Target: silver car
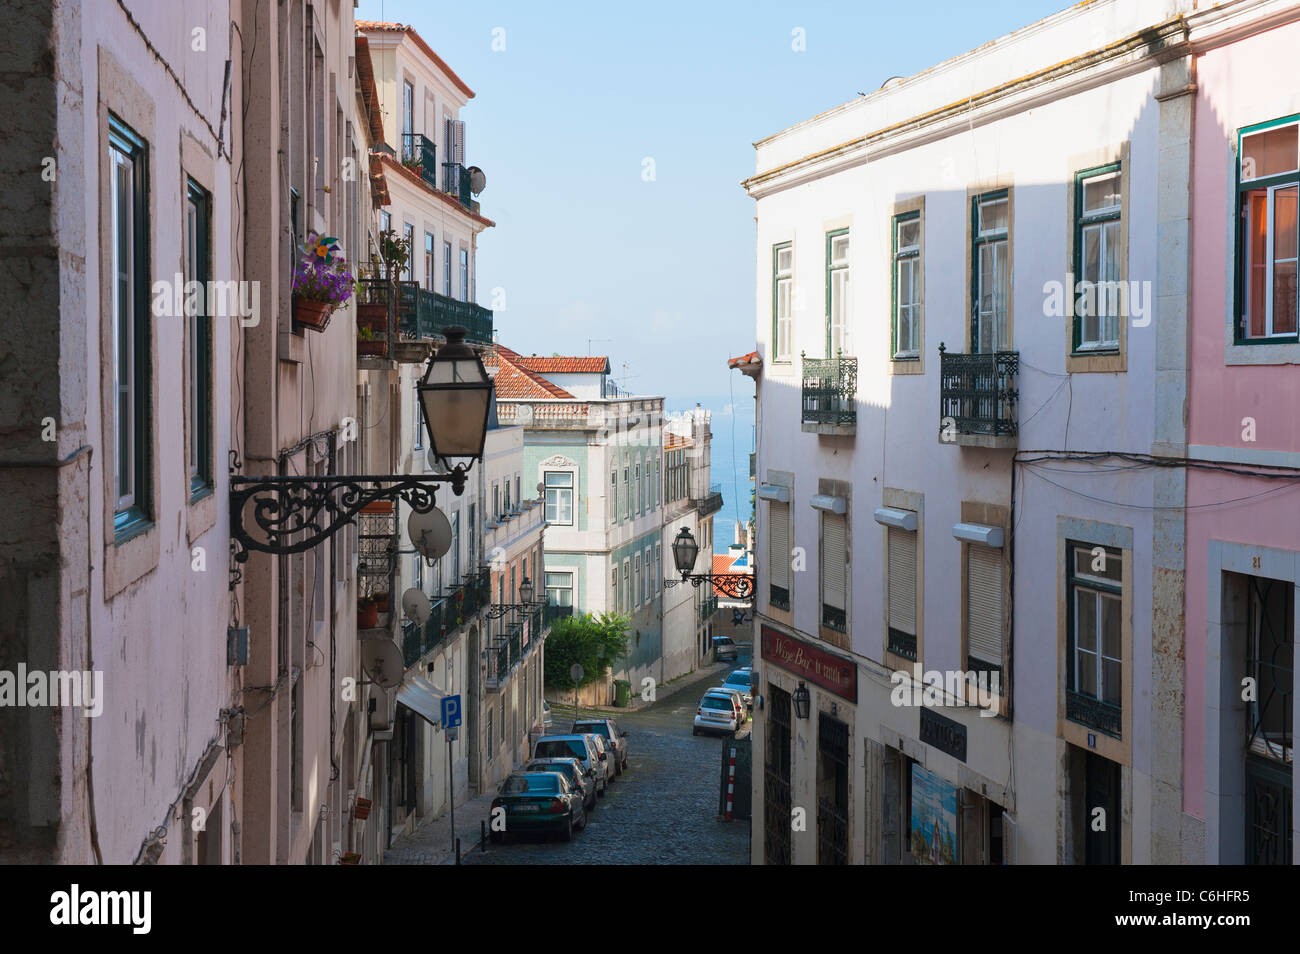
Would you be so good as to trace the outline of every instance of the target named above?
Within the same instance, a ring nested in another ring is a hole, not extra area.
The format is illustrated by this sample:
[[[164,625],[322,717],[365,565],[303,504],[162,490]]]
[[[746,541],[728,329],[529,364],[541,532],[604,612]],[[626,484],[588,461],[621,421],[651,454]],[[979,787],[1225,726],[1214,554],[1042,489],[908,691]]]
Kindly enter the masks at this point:
[[[572,757],[577,758],[591,779],[595,781],[598,795],[604,795],[608,782],[608,775],[605,761],[601,759],[601,752],[591,734],[544,735],[537,742],[533,749],[532,758]]]

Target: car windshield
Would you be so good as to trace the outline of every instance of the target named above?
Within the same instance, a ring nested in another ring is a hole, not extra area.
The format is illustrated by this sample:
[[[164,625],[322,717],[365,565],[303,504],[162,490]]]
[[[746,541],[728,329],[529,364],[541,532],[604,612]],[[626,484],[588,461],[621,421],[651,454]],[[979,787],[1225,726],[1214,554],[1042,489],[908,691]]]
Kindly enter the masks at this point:
[[[740,687],[748,688],[750,684],[749,674],[741,672],[733,672],[727,679],[725,684]]]
[[[554,772],[562,774],[572,782],[574,779],[574,767],[572,764],[560,763],[534,763],[526,766],[526,771],[531,773],[542,772]]]
[[[579,723],[574,726],[574,732],[597,734],[603,737],[608,738],[610,734],[607,724],[602,723]]]
[[[702,701],[702,708],[707,708],[726,711],[734,709],[734,702],[730,697],[706,695]]]
[[[575,757],[581,760],[586,760],[589,756],[581,740],[556,740],[540,741],[533,754],[538,757]]]
[[[719,646],[730,646],[735,645],[733,640],[728,637],[715,637],[714,640],[715,644]]]
[[[534,793],[553,794],[560,790],[560,783],[556,775],[548,773],[530,773],[519,775],[512,775],[506,780],[501,794],[507,795],[530,794]]]

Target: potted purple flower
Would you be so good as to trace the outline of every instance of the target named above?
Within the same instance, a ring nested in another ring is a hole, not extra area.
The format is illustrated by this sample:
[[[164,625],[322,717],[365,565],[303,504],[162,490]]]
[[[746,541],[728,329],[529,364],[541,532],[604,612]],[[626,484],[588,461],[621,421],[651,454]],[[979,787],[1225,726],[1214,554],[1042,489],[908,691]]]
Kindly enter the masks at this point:
[[[317,236],[313,231],[302,248],[300,258],[294,271],[292,285],[294,318],[302,326],[317,331],[324,330],[334,309],[347,303],[353,293],[355,281],[343,256],[339,251],[337,238]]]

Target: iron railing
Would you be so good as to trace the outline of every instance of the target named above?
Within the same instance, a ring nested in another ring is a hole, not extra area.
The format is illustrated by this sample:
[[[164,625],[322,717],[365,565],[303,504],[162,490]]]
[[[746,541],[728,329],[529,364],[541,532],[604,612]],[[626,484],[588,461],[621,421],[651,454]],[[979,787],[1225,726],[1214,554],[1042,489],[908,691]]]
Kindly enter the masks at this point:
[[[1066,716],[1068,720],[1090,727],[1117,739],[1121,738],[1122,728],[1122,708],[1074,691],[1066,689]]]
[[[1018,352],[1012,351],[966,354],[948,353],[941,342],[940,347],[940,430],[943,435],[953,426],[958,434],[998,437],[1008,437],[1017,435],[1017,399]]]
[[[839,355],[828,359],[803,359],[802,396],[802,422],[829,425],[856,425],[857,358]]]
[[[460,301],[420,287],[415,281],[398,281],[396,289],[398,329],[402,335],[412,338],[427,338],[444,335],[447,328],[457,324],[467,329],[466,340],[489,345],[493,339],[493,312],[472,302]],[[387,303],[393,293],[391,285],[384,279],[361,279],[358,283],[357,297],[360,303]]]
[[[443,162],[443,186],[442,191],[456,199],[467,210],[478,215],[479,209],[479,203],[471,197],[470,173],[466,167],[459,163],[449,162]]]
[[[790,609],[790,596],[788,588],[779,586],[775,584],[771,584],[769,588],[769,604],[774,608],[787,611]]]
[[[547,624],[552,624],[557,620],[574,615],[574,606],[566,606],[554,605],[548,603],[544,608],[545,619]]]
[[[705,624],[718,612],[719,598],[716,594],[703,598],[700,608],[700,623]]]
[[[912,661],[917,661],[917,637],[913,634],[909,634],[891,627],[888,631],[888,648],[890,652]]]
[[[403,133],[402,138],[402,164],[407,168],[419,174],[426,184],[437,190],[436,145],[423,135],[416,133]]]
[[[823,603],[822,606],[822,625],[826,627],[842,633],[847,631],[847,619],[845,610]]]
[[[490,591],[490,577],[486,571],[469,577],[463,584],[456,586],[450,594],[433,600],[431,614],[424,626],[408,622],[403,629],[403,651],[404,663],[408,668],[437,647],[451,634],[468,621],[487,603]]]
[[[398,523],[395,508],[390,505],[388,512],[363,510],[358,516],[358,583],[359,595],[367,597],[383,592],[391,593],[392,578],[396,568],[396,554],[398,546]]]

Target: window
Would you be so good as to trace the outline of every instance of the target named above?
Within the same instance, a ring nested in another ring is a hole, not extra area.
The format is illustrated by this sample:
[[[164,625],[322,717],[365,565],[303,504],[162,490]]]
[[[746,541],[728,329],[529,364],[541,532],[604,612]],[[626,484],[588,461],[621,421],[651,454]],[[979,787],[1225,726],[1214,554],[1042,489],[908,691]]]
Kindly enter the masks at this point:
[[[612,571],[612,581],[610,606],[612,612],[618,612],[620,607],[619,598],[619,571],[616,565]]]
[[[187,180],[187,194],[185,218],[185,257],[187,272],[186,281],[198,283],[198,301],[194,313],[187,316],[190,414],[189,457],[190,492],[192,500],[211,491],[212,484],[212,445],[211,428],[212,378],[210,336],[210,318],[206,295],[207,284],[210,278],[209,256],[210,240],[210,198],[208,193],[191,180]]]
[[[617,469],[611,473],[611,480],[610,495],[612,522],[616,524],[619,520],[617,481]]]
[[[634,467],[634,476],[633,485],[635,497],[634,512],[640,514],[644,512],[643,505],[641,474],[641,467],[639,461]]]
[[[119,536],[143,525],[149,518],[148,481],[150,377],[149,358],[150,336],[147,188],[145,143],[128,127],[110,114],[109,121],[110,202],[109,217],[112,277],[111,296],[113,348],[113,434],[115,458],[115,533]]]
[[[921,215],[919,210],[894,216],[893,225],[893,354],[895,359],[911,360],[919,358],[921,309],[923,299],[921,245]]]
[[[975,673],[1001,673],[1003,665],[1003,574],[1001,550],[970,542],[967,548],[967,591],[966,612],[968,669]]]
[[[574,474],[570,472],[546,472],[544,476],[545,496],[545,518],[548,523],[560,525],[573,525],[573,508]]]
[[[769,603],[774,608],[788,611],[790,607],[790,550],[789,504],[769,500],[768,509],[768,529],[770,580]]]
[[[573,607],[573,572],[556,572],[546,571],[545,576],[545,582],[547,601],[550,606]],[[618,582],[615,577],[615,587]]]
[[[625,511],[624,515],[626,519],[631,519],[632,515],[632,507],[631,494],[629,484],[629,467],[625,465],[623,469],[623,493],[625,504]]]
[[[790,243],[773,246],[773,336],[775,360],[787,361],[791,359],[792,346],[792,247]]]
[[[412,83],[408,81],[403,81],[403,102],[402,106],[403,114],[403,133],[409,135],[414,132],[413,122],[414,114],[414,89]]]
[[[889,525],[887,529],[888,571],[888,641],[889,651],[912,661],[918,661],[918,647],[916,617],[917,592],[916,555],[917,533]]]
[[[1008,349],[1009,251],[1009,233],[1010,201],[1008,192],[1004,190],[975,197],[972,201],[972,309],[971,350],[975,353],[990,353]]]
[[[652,500],[652,474],[649,460],[647,459],[645,466],[643,483],[642,488],[644,509],[647,513],[651,511],[655,508]]]
[[[412,579],[414,587],[423,590],[424,586],[424,559],[421,555],[417,554],[413,557],[412,566]]]
[[[468,534],[467,547],[468,566],[471,572],[476,572],[477,566],[476,539],[476,503],[469,503],[467,517],[467,530]]]
[[[1239,135],[1238,216],[1237,259],[1239,263],[1236,293],[1238,322],[1236,329],[1236,341],[1295,340],[1297,333],[1298,292],[1297,283],[1297,256],[1300,245],[1297,202],[1300,185],[1300,115],[1242,129]]]
[[[414,270],[414,227],[409,223],[404,225],[404,237],[408,251],[408,258],[403,278],[407,281],[413,280]]]
[[[650,547],[646,547],[644,553],[643,561],[644,573],[643,579],[644,583],[643,600],[647,605],[651,602],[654,592],[654,585],[653,581],[655,578],[652,574],[653,567],[652,558],[653,549]]]
[[[414,421],[415,427],[413,435],[413,449],[418,450],[423,448],[424,425],[423,414],[423,406],[418,390],[414,393]]]
[[[847,355],[852,353],[849,340],[848,308],[849,296],[849,230],[840,230],[826,234],[826,246],[827,344],[827,357],[834,357],[841,352]]]
[[[624,558],[622,570],[622,578],[623,598],[621,608],[625,614],[630,610],[631,599],[630,588],[630,561]]]
[[[499,519],[502,512],[501,507],[500,488],[498,482],[493,482],[492,489],[492,498],[493,502],[492,515],[492,519],[495,521]]]
[[[435,263],[434,238],[433,234],[426,232],[425,237],[424,264],[425,262],[425,289],[429,291],[434,291],[435,269]]]
[[[380,211],[381,231],[387,232],[391,230],[391,214],[386,211]]]
[[[662,583],[663,579],[661,565],[661,545],[656,543],[655,548],[654,570],[655,574],[654,579],[654,588],[657,596],[662,590]]]
[[[633,602],[634,608],[639,608],[643,602],[644,590],[643,585],[642,562],[641,553],[636,553],[633,559],[633,577],[634,591]]]
[[[655,458],[654,483],[654,502],[655,508],[659,506],[660,469],[660,458],[657,454]]]
[[[469,254],[467,248],[461,248],[459,252],[460,296],[462,301],[470,301],[469,288]]]
[[[1068,626],[1067,675],[1067,717],[1118,738],[1121,733],[1123,606],[1122,579],[1123,551],[1070,541],[1067,545]]]
[[[460,529],[459,510],[451,513],[451,535],[450,554],[452,582],[452,586],[458,585],[461,581],[460,547],[459,543]]]
[[[443,295],[450,298],[452,294],[452,248],[451,243],[445,241],[443,251]]]
[[[1078,282],[1082,283],[1082,292],[1074,320],[1074,348],[1075,352],[1119,349],[1123,302],[1118,293],[1121,274],[1121,166],[1117,163],[1076,174],[1075,191],[1074,273]]]
[[[508,477],[503,483],[504,487],[503,504],[503,513],[507,513],[512,510],[511,495],[511,483]]]
[[[822,625],[839,632],[847,632],[847,582],[848,576],[847,521],[844,515],[827,512],[822,512],[822,538],[821,561],[822,583]]]

